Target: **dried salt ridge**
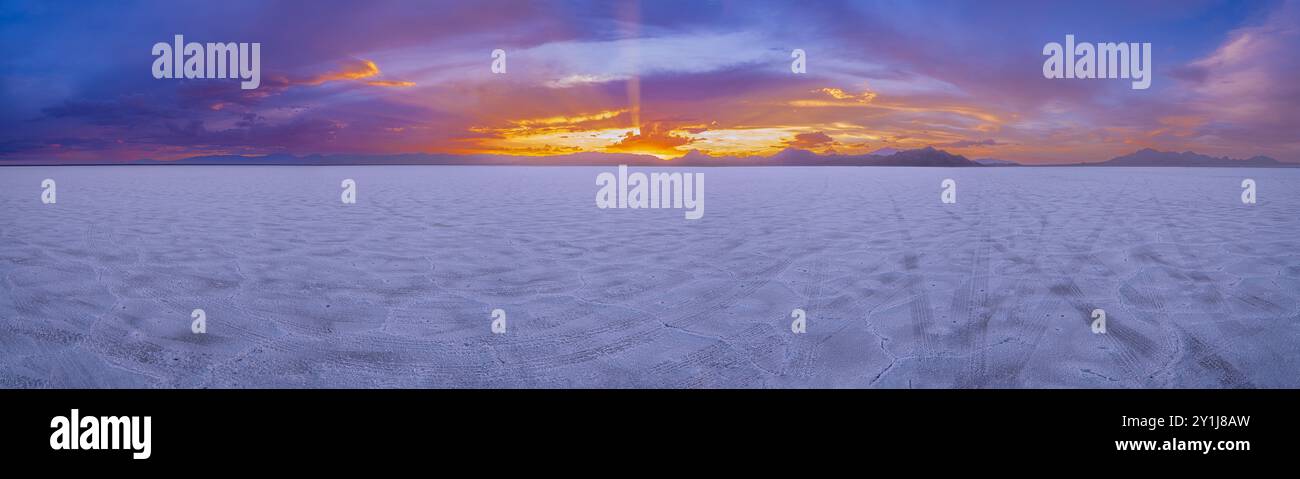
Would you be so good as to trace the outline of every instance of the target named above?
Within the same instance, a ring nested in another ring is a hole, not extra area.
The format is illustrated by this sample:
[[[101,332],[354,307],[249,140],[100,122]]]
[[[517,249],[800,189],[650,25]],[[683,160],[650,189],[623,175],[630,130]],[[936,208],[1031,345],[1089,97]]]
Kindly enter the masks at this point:
[[[0,380],[2,387],[936,387],[1300,387],[1300,220],[1300,170],[1276,168],[718,168],[708,170],[708,217],[685,222],[679,210],[602,211],[592,206],[592,178],[609,167],[570,168],[385,166],[300,168],[124,166],[87,168],[6,168],[0,178]],[[961,185],[958,204],[941,204],[938,185],[946,177]],[[1243,205],[1239,183],[1246,176],[1259,182],[1259,204]],[[58,203],[41,204],[39,186],[43,178],[58,179]],[[341,178],[356,179],[358,203],[339,202]],[[1089,313],[1105,309],[1108,334],[1092,334]],[[791,310],[807,311],[807,333],[791,334]],[[207,311],[206,334],[191,334],[191,310]],[[491,334],[494,309],[508,312],[509,330]]]

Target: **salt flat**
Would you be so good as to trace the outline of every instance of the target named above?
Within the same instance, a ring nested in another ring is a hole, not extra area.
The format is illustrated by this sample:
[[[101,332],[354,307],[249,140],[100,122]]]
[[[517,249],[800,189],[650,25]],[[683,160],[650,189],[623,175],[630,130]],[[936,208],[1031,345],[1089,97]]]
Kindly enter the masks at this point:
[[[0,387],[1300,387],[1300,169],[990,168],[704,168],[707,209],[702,220],[684,220],[681,210],[601,210],[594,205],[596,174],[614,168],[397,166],[335,167],[0,167]],[[338,201],[344,177],[358,181],[358,203],[347,206]],[[945,177],[958,181],[958,203],[941,204],[939,185]],[[1259,204],[1240,203],[1242,178],[1258,181]],[[40,203],[43,178],[57,180],[58,203]],[[191,310],[207,312],[208,334],[190,333]],[[807,310],[808,333],[789,332],[794,308]],[[1090,311],[1106,310],[1108,334],[1092,334]],[[491,334],[491,310],[507,311],[507,333]]]

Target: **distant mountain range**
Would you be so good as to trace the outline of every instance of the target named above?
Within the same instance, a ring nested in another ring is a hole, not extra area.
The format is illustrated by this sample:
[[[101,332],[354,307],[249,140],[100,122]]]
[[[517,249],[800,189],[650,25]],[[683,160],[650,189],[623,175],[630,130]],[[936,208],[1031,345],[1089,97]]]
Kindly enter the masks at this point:
[[[341,165],[505,165],[528,166],[607,166],[611,165],[701,167],[726,166],[904,166],[927,167],[1004,167],[1027,166],[1150,167],[1300,167],[1300,164],[1283,162],[1264,156],[1236,159],[1203,155],[1192,152],[1164,152],[1147,148],[1102,162],[1049,165],[1026,165],[1011,161],[991,158],[971,159],[931,147],[910,150],[885,148],[861,155],[820,154],[802,149],[788,148],[770,156],[711,156],[694,149],[679,158],[665,160],[650,155],[623,153],[586,152],[541,157],[482,154],[472,155],[425,154],[363,155],[340,154],[298,156],[286,154],[255,156],[224,155],[192,157],[170,161],[145,159],[125,163],[109,162],[97,164],[181,165],[297,165],[318,166]],[[14,162],[0,161],[0,165],[25,165],[58,164],[50,162]]]
[[[1165,167],[1169,166],[1188,167],[1296,167],[1300,164],[1281,162],[1268,156],[1256,156],[1244,159],[1236,159],[1225,157],[1214,157],[1187,151],[1181,153],[1161,151],[1145,148],[1130,154],[1117,157],[1107,161],[1096,163],[1082,163],[1083,166],[1142,167]]]

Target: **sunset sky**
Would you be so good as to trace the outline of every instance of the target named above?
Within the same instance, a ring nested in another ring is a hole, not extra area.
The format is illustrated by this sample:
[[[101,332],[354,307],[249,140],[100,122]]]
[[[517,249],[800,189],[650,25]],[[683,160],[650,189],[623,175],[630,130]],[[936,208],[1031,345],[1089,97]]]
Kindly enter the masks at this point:
[[[932,2],[601,1],[581,2],[274,2],[225,0],[218,2],[84,2],[6,1],[0,9],[0,86],[0,161],[174,159],[205,154],[379,154],[412,153],[551,155],[584,151],[646,153],[669,159],[694,150],[717,156],[769,155],[789,147],[848,154],[932,146],[975,158],[998,158],[1030,163],[1099,161],[1144,147],[1238,157],[1261,155],[1300,162],[1300,1]],[[1133,90],[1127,80],[1048,80],[1042,74],[1044,43],[1063,42],[1067,33],[1087,42],[1152,42],[1154,73],[1150,90]],[[240,90],[238,79],[160,80],[151,76],[151,46],[179,34],[195,42],[261,42],[262,83],[257,90]],[[790,73],[790,51],[807,51],[807,75]],[[507,74],[491,73],[491,51],[507,51]]]

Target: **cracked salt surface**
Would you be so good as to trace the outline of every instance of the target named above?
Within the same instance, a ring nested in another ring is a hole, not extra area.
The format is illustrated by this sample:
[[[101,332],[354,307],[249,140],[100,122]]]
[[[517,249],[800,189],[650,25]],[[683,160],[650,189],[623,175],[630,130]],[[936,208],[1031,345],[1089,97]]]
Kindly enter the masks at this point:
[[[0,168],[0,387],[1300,387],[1300,169],[995,168],[711,168],[706,218],[686,222],[677,210],[599,210],[593,205],[595,175],[606,168],[446,167],[271,167],[123,166]],[[958,204],[939,203],[939,181],[953,177],[962,188]],[[1246,176],[1260,183],[1260,203],[1241,205],[1239,183]],[[46,177],[59,181],[58,204],[41,205],[39,183]],[[357,204],[340,205],[338,184],[343,177],[359,183]],[[1106,309],[1108,335],[1091,334],[1089,311]],[[509,311],[509,333],[492,335],[490,311]],[[190,310],[206,310],[208,334],[190,334]],[[790,333],[790,312],[807,310],[807,334]]]

